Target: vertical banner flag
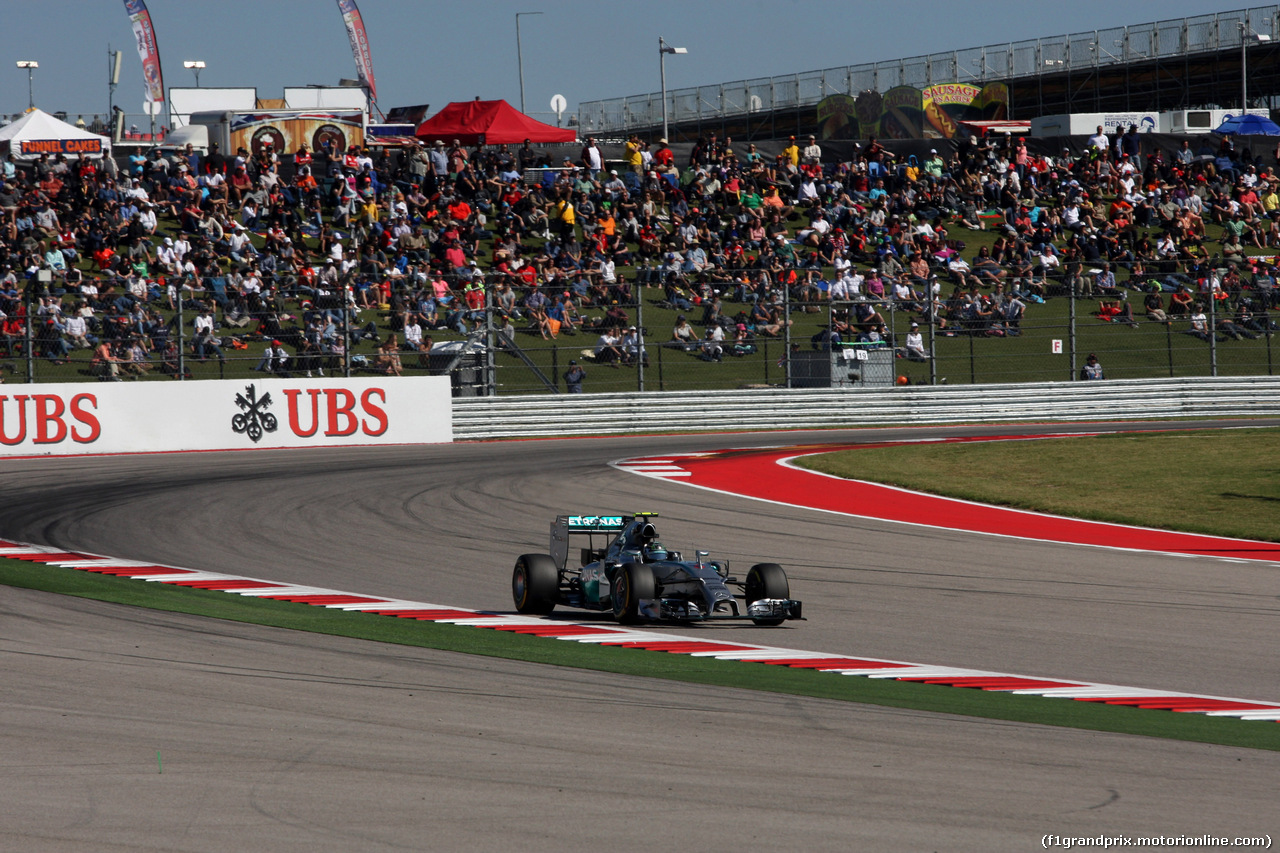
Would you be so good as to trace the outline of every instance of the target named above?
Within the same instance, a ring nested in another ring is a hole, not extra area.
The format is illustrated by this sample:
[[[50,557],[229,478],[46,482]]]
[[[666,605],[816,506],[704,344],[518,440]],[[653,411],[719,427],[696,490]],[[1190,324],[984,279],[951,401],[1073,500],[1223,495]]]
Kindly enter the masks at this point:
[[[377,102],[376,87],[372,65],[371,50],[366,30],[355,0],[337,0],[337,4],[344,20],[360,81],[367,87],[371,101]]]
[[[144,0],[124,0],[125,8],[130,17],[139,55],[142,63],[146,88],[146,100],[156,103],[164,103],[165,97],[159,54],[152,20]]]

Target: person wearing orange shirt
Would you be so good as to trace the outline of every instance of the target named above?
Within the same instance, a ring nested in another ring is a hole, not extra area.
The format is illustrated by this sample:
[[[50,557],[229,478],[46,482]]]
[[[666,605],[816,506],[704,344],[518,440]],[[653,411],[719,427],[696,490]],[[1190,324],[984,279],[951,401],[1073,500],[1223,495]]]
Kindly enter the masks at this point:
[[[602,210],[600,214],[597,218],[597,223],[605,238],[611,239],[615,236],[616,230],[616,220],[611,209],[611,204],[605,201],[602,205]]]

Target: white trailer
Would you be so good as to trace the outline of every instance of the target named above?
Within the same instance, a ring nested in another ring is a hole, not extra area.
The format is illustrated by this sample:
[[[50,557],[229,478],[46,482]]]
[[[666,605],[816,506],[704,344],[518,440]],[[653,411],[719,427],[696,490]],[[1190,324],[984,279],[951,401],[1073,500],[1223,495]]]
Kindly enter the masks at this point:
[[[1130,125],[1136,126],[1139,133],[1159,132],[1160,128],[1160,115],[1154,111],[1139,112],[1089,113],[1063,114],[1031,118],[1031,136],[1038,137],[1093,135],[1100,125],[1109,138],[1114,139],[1116,135],[1127,131]]]

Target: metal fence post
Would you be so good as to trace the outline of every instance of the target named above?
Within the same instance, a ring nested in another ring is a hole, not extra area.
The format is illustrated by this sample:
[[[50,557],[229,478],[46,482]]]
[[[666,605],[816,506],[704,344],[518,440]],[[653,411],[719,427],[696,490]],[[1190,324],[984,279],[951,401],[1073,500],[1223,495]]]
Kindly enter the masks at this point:
[[[657,358],[657,363],[659,386],[659,391],[665,391],[664,362],[663,357],[665,346],[660,345],[656,348]]]
[[[785,387],[792,388],[792,361],[791,357],[792,351],[791,316],[789,290],[784,286],[783,290],[784,310],[784,343],[785,351],[783,357],[785,380]]]
[[[351,286],[349,282],[344,284],[342,319],[343,349],[343,370],[344,378],[350,378],[351,372],[351,350],[353,346],[350,335],[350,312],[348,299],[351,295]]]
[[[186,371],[185,344],[184,302],[181,284],[177,289],[177,309],[176,313],[177,325],[178,367],[178,381],[185,381]]]
[[[486,396],[492,397],[496,395],[496,356],[495,352],[496,338],[493,317],[494,306],[493,301],[493,289],[486,283],[485,290],[485,326],[486,346],[485,350],[486,358],[485,370],[486,374]]]
[[[1209,304],[1209,364],[1211,377],[1217,377],[1217,351],[1216,344],[1217,340],[1216,317],[1216,293],[1213,287],[1212,276],[1209,280],[1209,290],[1208,294]]]
[[[24,335],[25,339],[24,347],[25,363],[25,381],[29,384],[34,383],[34,365],[33,304],[32,293],[29,288],[25,291],[26,305],[26,311]]]
[[[930,290],[929,297],[929,310],[927,316],[929,331],[929,382],[931,386],[937,384],[937,356],[936,323],[937,305],[934,294]]]
[[[1076,309],[1077,294],[1074,283],[1068,295],[1069,301],[1069,320],[1068,335],[1069,357],[1070,363],[1068,381],[1074,381],[1077,377],[1077,361],[1078,357],[1077,346]]]
[[[636,342],[637,350],[636,355],[637,377],[637,387],[640,392],[644,392],[644,381],[645,343],[643,315],[643,284],[636,282],[636,316],[637,320],[636,325],[637,331]]]
[[[976,384],[976,364],[974,346],[975,329],[970,329],[966,330],[968,340],[970,368],[970,385]]]

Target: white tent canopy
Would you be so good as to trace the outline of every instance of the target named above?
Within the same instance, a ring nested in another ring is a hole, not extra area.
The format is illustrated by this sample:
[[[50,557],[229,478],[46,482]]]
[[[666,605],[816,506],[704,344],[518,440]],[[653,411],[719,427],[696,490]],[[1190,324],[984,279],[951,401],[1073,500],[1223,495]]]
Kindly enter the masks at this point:
[[[0,149],[7,145],[11,159],[18,161],[29,161],[38,159],[42,153],[52,156],[63,154],[74,161],[81,153],[95,160],[111,153],[111,139],[76,127],[38,109],[33,109],[14,122],[0,129]]]

